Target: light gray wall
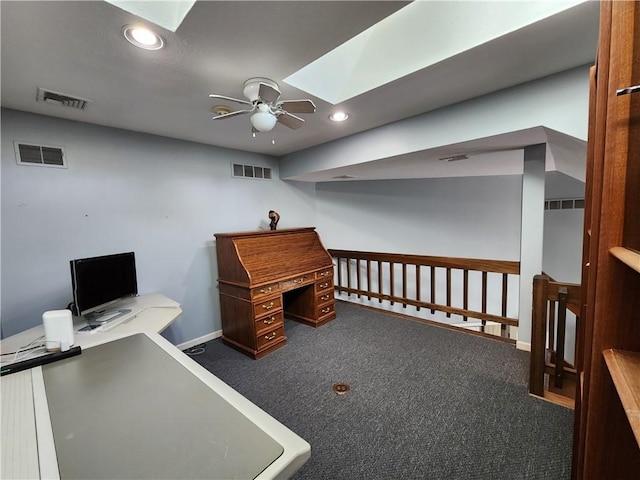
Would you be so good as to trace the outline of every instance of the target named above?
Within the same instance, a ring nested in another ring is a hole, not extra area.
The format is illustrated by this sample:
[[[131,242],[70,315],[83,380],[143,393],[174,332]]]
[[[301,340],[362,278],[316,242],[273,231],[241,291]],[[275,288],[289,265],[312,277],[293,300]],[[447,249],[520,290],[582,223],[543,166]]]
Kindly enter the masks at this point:
[[[584,209],[559,209],[557,210],[545,210],[544,215],[544,236],[543,259],[543,271],[558,281],[572,283],[581,283],[581,273],[584,213]]]
[[[41,323],[42,311],[64,307],[70,300],[69,259],[134,249],[138,258],[140,293],[160,291],[182,303],[184,315],[165,335],[175,343],[185,342],[220,329],[213,233],[266,228],[266,213],[271,207],[282,214],[281,228],[316,225],[326,247],[417,254],[518,260],[520,254],[521,176],[317,183],[231,179],[230,161],[273,167],[277,176],[278,164],[270,157],[12,111],[3,109],[2,114],[1,285],[3,337]],[[64,145],[69,163],[69,169],[16,166],[12,140]],[[544,229],[563,237],[581,236],[581,226],[562,221],[556,227]],[[579,262],[560,252],[559,256],[579,270]],[[545,261],[551,258],[547,246],[557,241],[545,239]]]
[[[443,256],[519,260],[520,250],[520,211],[522,176],[480,177],[320,183],[316,185],[317,205],[317,225],[327,248],[347,249]]]
[[[315,225],[314,185],[278,181],[278,163],[270,157],[3,109],[1,122],[2,134],[1,308],[2,336],[8,336],[41,323],[41,314],[47,310],[63,308],[71,301],[69,259],[135,250],[140,293],[161,292],[183,304],[183,315],[164,335],[173,343],[181,343],[220,329],[214,233],[267,228],[269,208],[281,213],[280,228]],[[69,168],[63,169],[16,165],[13,140],[64,146]],[[276,179],[271,181],[231,178],[231,162],[272,167]]]

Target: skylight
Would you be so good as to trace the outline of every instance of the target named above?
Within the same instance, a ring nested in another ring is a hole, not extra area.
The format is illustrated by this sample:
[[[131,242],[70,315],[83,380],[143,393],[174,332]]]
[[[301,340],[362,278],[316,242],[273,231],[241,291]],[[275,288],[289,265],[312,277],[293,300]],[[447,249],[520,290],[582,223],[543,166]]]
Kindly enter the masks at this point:
[[[195,3],[195,0],[179,0],[173,1],[169,0],[157,1],[106,0],[109,3],[128,12],[140,17],[173,32],[175,32]]]
[[[497,2],[493,1],[438,1],[416,0],[283,80],[289,84],[335,105],[385,84],[456,55],[482,44],[585,2],[586,0],[530,1]]]

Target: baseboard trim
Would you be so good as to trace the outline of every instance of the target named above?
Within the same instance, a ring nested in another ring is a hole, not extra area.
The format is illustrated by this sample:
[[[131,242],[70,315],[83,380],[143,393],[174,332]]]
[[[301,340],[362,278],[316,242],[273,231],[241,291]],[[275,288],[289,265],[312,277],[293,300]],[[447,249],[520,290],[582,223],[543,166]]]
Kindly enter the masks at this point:
[[[531,352],[531,343],[530,343],[519,341],[516,342],[516,347],[517,349],[526,351]]]
[[[202,336],[181,344],[177,345],[177,348],[182,351],[220,337],[222,336],[222,330],[218,330]]]

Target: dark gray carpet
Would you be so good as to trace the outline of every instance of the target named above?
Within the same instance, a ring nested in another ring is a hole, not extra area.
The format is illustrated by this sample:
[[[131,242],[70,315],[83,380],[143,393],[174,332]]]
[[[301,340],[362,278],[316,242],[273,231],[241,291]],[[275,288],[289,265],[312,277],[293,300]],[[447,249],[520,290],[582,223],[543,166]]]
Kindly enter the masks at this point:
[[[308,479],[564,479],[570,478],[573,411],[529,396],[527,386],[529,354],[504,343],[423,324],[338,302],[337,319],[317,329],[291,321],[286,322],[287,345],[256,362],[226,346],[218,339],[205,344],[205,352],[192,358],[309,442],[312,448],[312,457],[293,478]],[[332,390],[333,383],[346,382],[352,388],[346,395],[338,396]]]

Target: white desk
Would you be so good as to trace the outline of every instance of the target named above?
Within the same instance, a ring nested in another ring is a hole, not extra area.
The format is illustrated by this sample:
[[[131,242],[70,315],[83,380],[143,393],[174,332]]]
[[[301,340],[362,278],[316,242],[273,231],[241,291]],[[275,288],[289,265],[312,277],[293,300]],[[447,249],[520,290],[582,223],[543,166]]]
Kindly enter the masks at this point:
[[[258,475],[260,479],[289,477],[303,465],[310,456],[310,445],[305,441],[238,393],[198,364],[157,333],[180,316],[181,310],[178,304],[161,295],[139,296],[141,308],[128,319],[110,331],[75,337],[76,345],[80,345],[84,350],[138,333],[142,333],[176,362],[182,375],[197,379],[227,402],[234,409],[283,447],[283,453]],[[2,467],[1,478],[60,478],[53,431],[42,366],[5,376],[0,379],[2,416],[2,448],[1,455]],[[42,327],[35,328],[1,341],[3,351],[11,351],[14,345],[21,346],[42,335]],[[212,461],[211,478],[216,478],[215,466]],[[81,355],[60,362],[82,359]],[[189,408],[189,405],[176,405],[176,408]],[[160,414],[170,416],[172,412],[160,412]],[[117,405],[112,415],[118,416]],[[179,432],[183,438],[189,433]],[[165,432],[170,436],[177,432]],[[182,477],[176,472],[175,478]]]
[[[111,330],[80,335],[76,332],[87,323],[83,317],[74,317],[74,346],[85,348],[114,340],[133,333],[160,333],[170,325],[181,315],[182,311],[180,304],[160,293],[152,293],[130,298],[112,306],[111,308],[126,308],[132,311],[121,318],[122,322],[115,326]],[[1,340],[2,352],[12,352],[23,346],[44,335],[44,326],[40,325]]]

